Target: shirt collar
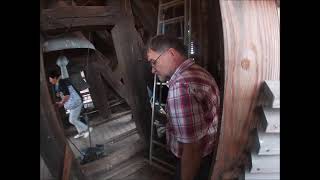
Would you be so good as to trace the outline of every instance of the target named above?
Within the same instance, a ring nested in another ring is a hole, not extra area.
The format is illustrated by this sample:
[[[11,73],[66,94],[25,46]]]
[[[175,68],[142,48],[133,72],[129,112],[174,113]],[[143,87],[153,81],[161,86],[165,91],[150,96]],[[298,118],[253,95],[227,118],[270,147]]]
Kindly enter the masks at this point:
[[[174,74],[173,74],[168,82],[168,85],[171,86],[180,74],[187,69],[192,65],[195,63],[194,59],[190,58],[186,60],[178,66],[179,67],[175,70]]]

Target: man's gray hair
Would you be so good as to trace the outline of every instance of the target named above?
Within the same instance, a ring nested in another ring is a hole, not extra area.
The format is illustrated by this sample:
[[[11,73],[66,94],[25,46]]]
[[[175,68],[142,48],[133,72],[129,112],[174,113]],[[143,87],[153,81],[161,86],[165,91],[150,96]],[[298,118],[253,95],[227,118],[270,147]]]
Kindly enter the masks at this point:
[[[163,53],[166,50],[170,48],[174,48],[177,51],[182,55],[186,57],[187,57],[187,48],[186,48],[181,40],[177,38],[164,35],[157,35],[149,40],[147,47],[147,49],[150,49],[159,53]]]

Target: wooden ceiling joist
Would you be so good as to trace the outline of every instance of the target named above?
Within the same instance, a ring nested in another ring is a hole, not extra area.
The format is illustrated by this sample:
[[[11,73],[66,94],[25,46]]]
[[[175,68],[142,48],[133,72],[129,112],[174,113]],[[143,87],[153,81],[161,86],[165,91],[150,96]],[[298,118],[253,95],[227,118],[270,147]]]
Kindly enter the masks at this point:
[[[43,31],[50,31],[59,29],[78,28],[85,28],[86,26],[90,27],[95,26],[105,26],[103,27],[115,25],[121,16],[121,11],[119,7],[111,6],[68,6],[66,7],[61,7],[50,9],[46,9],[41,12],[40,26]]]

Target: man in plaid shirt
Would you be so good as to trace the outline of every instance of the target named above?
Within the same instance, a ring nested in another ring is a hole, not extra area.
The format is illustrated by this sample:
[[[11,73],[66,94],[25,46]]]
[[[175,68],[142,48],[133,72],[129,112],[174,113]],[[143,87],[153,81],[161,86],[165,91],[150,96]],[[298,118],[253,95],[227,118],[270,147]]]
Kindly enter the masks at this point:
[[[164,35],[160,35],[151,39],[148,45],[148,53],[147,51],[148,60],[152,66],[152,72],[156,74],[161,81],[169,80],[169,89],[166,108],[168,119],[166,126],[166,134],[167,142],[172,152],[178,159],[176,175],[175,180],[198,180],[203,179],[207,180],[209,175],[212,160],[213,160],[212,154],[216,147],[218,118],[218,114],[220,101],[218,87],[213,77],[203,68],[198,65],[191,59],[187,59],[187,54],[184,46],[179,39],[168,37]]]

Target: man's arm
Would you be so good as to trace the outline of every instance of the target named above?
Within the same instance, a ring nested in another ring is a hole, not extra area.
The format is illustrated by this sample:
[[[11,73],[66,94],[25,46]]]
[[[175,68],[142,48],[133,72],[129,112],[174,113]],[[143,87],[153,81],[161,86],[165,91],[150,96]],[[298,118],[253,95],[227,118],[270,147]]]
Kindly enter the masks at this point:
[[[185,83],[175,83],[172,88],[171,86],[174,96],[168,98],[167,103],[169,103],[169,112],[171,121],[173,125],[173,129],[176,139],[182,146],[181,163],[180,176],[182,180],[191,180],[195,177],[199,170],[202,153],[202,149],[200,149],[201,141],[205,134],[207,130],[203,115],[202,104],[201,89],[196,85],[192,85]]]
[[[60,102],[57,102],[58,106],[60,107],[64,105],[64,103],[68,101],[70,97],[70,93],[68,87],[67,88],[68,84],[68,80],[66,79],[61,79],[59,82],[59,90],[62,92],[63,96],[63,97]]]
[[[63,96],[62,100],[59,102],[57,102],[57,103],[59,107],[63,106],[65,102],[69,100],[70,96],[68,95],[64,96]]]
[[[201,158],[200,147],[199,143],[197,142],[193,143],[183,143],[183,147],[181,161],[181,176],[182,180],[193,180],[200,167]]]

